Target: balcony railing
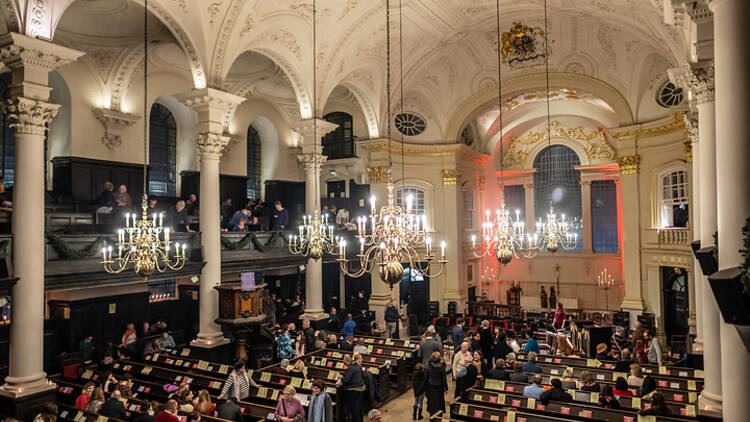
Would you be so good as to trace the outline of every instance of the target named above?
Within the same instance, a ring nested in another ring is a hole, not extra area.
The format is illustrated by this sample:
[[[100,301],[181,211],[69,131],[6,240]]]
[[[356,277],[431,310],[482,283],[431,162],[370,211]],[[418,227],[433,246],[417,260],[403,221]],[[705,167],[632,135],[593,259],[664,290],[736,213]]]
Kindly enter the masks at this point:
[[[688,246],[690,242],[690,230],[685,228],[663,228],[658,230],[657,235],[658,245],[681,246]]]

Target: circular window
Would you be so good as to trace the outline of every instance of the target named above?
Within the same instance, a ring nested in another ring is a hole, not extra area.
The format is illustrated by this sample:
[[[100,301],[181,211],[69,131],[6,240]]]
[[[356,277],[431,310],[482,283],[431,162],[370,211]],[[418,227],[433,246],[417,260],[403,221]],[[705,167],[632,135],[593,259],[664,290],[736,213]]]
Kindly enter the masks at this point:
[[[471,125],[467,125],[463,130],[460,135],[460,139],[462,143],[468,146],[472,145],[474,141],[474,131]]]
[[[396,128],[403,134],[407,136],[416,136],[424,132],[426,126],[426,122],[421,116],[411,113],[402,113],[395,116],[394,120]]]
[[[671,81],[666,81],[662,87],[659,91],[656,98],[657,103],[664,108],[668,108],[673,107],[679,104],[683,101],[684,95],[682,88],[676,87]]]

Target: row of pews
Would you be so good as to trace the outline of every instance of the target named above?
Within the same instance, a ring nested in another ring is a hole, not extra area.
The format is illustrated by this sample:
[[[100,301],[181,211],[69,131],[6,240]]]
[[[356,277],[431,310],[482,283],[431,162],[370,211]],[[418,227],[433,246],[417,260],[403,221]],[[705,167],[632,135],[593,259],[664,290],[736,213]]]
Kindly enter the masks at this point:
[[[100,368],[95,365],[86,365],[78,379],[53,378],[58,385],[57,398],[60,420],[82,422],[96,419],[96,415],[90,415],[72,407],[86,381],[102,382],[102,377],[110,370],[118,380],[127,374],[133,376],[131,390],[135,396],[125,400],[125,407],[134,417],[148,410],[147,401],[165,403],[169,395],[163,387],[167,384],[177,386],[182,383],[189,383],[194,393],[205,388],[214,400],[220,395],[224,382],[232,369],[231,365],[206,361],[192,357],[190,348],[181,348],[170,351],[148,355],[141,361],[124,358],[115,362],[110,368]],[[335,349],[321,349],[293,360],[292,364],[301,358],[305,363],[304,377],[300,377],[284,374],[280,367],[276,364],[248,372],[259,387],[251,387],[250,396],[239,403],[246,421],[259,421],[271,419],[283,389],[288,385],[295,387],[299,399],[306,411],[309,404],[313,379],[325,380],[326,388],[332,399],[336,420],[342,420],[343,411],[338,400],[337,382],[347,367],[344,359],[353,353]],[[366,343],[372,346],[369,353],[363,355],[363,368],[374,377],[377,388],[374,405],[378,407],[410,388],[410,375],[417,344],[406,340],[392,340],[365,338]],[[203,416],[204,420],[222,422],[219,418]]]

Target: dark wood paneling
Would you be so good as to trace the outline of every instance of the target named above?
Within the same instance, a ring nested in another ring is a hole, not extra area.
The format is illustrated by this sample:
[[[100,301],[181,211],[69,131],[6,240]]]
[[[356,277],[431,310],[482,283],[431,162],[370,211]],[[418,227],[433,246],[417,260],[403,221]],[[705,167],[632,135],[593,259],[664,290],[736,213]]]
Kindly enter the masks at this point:
[[[143,170],[142,165],[136,164],[92,159],[77,157],[56,157],[52,159],[53,165],[53,191],[59,194],[70,195],[74,201],[85,202],[95,201],[103,189],[103,185],[106,181],[110,181],[115,185],[115,189],[122,184],[126,185],[135,206],[142,196]]]
[[[247,184],[247,176],[220,175],[220,197],[221,201],[230,196],[235,210],[244,206],[246,202]],[[181,179],[181,191],[183,198],[191,193],[195,193],[200,199],[200,172],[196,171],[183,171],[180,173]]]
[[[271,207],[276,200],[281,202],[284,208],[289,211],[289,227],[297,227],[297,220],[302,220],[302,216],[305,212],[305,182],[296,182],[277,180],[269,180],[265,182],[265,202]]]

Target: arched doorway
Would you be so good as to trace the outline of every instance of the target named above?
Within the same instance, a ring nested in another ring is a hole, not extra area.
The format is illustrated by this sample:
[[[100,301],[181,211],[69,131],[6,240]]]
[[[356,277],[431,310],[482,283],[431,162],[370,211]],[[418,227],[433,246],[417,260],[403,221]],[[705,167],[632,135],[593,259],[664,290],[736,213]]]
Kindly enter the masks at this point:
[[[688,324],[689,312],[688,279],[686,270],[684,268],[670,267],[661,267],[664,311],[664,324],[665,334],[668,342],[679,341],[684,341],[684,337],[688,334],[689,330]]]

